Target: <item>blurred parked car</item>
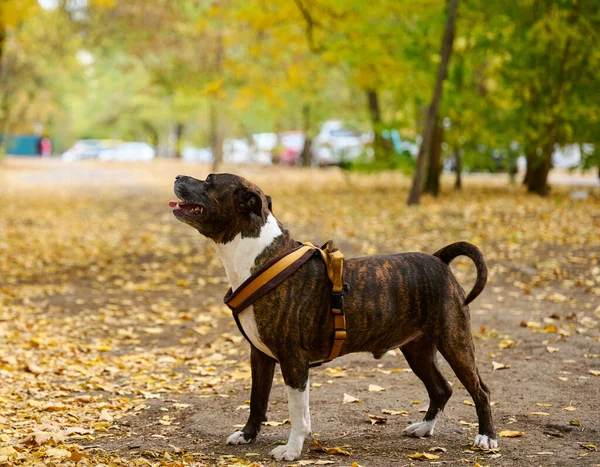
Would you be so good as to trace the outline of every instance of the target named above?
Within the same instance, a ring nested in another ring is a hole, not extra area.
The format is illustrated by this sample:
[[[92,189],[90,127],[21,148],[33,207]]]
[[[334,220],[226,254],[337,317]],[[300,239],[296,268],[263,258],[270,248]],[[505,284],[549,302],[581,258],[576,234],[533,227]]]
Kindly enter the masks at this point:
[[[208,163],[212,162],[213,160],[212,150],[209,148],[199,148],[191,146],[185,146],[182,151],[182,159],[187,162]]]
[[[68,162],[71,161],[85,159],[97,159],[101,153],[112,149],[119,143],[112,140],[105,140],[85,139],[83,140],[79,140],[69,149],[62,154],[61,159]]]
[[[258,133],[252,135],[254,146],[254,153],[251,158],[253,162],[269,165],[273,163],[274,151],[277,145],[278,137],[276,133]]]
[[[383,138],[391,142],[393,146],[396,155],[401,156],[409,157],[413,159],[417,158],[419,150],[419,145],[413,142],[403,139],[402,138],[398,130],[394,129],[391,130],[385,129],[382,133]]]
[[[280,164],[287,165],[297,165],[299,162],[299,158],[305,143],[305,134],[301,131],[288,131],[279,134],[281,147],[279,155]]]
[[[151,161],[155,156],[155,151],[153,147],[146,143],[138,142],[127,142],[121,144],[115,148],[101,151],[98,157],[99,160],[108,161]]]
[[[316,161],[319,165],[335,165],[356,160],[359,156],[365,152],[365,145],[370,139],[369,135],[362,135],[345,127],[341,121],[331,120],[323,124],[319,133],[316,137],[313,144],[313,151]]]
[[[258,146],[252,147],[246,139],[228,139],[224,141],[223,148],[223,157],[225,162],[234,163],[248,164],[257,163],[255,164],[270,165],[272,162],[272,154],[268,151],[260,150]]]
[[[277,142],[277,133],[257,133],[252,135],[253,140],[255,145],[258,150],[263,151],[272,151],[275,146],[276,146]]]

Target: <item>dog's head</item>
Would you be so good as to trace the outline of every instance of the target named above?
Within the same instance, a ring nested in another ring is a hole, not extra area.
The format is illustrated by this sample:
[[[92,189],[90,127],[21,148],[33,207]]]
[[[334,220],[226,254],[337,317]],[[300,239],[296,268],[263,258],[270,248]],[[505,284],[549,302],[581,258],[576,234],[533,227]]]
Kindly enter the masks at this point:
[[[219,243],[227,243],[240,233],[244,237],[257,237],[271,210],[271,199],[267,196],[255,185],[243,178],[232,174],[209,174],[204,181],[187,176],[177,175],[173,189],[180,202],[170,201],[170,205],[176,218],[195,228],[203,235]]]

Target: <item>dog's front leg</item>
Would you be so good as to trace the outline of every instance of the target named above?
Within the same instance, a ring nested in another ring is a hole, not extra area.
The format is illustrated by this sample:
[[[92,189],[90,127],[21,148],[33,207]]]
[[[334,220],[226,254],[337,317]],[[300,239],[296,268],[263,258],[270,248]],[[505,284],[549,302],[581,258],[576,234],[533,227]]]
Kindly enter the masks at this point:
[[[245,426],[242,430],[235,431],[227,440],[227,444],[246,444],[254,441],[261,429],[262,422],[267,420],[267,410],[269,397],[272,385],[276,361],[253,346],[251,346],[251,361],[252,383],[249,418]]]
[[[288,359],[280,361],[282,374],[287,388],[289,414],[291,422],[291,429],[288,441],[286,445],[279,446],[271,451],[271,455],[278,460],[283,460],[292,461],[300,458],[305,438],[311,433],[311,426],[309,406],[309,372],[308,361],[297,357],[289,361]]]

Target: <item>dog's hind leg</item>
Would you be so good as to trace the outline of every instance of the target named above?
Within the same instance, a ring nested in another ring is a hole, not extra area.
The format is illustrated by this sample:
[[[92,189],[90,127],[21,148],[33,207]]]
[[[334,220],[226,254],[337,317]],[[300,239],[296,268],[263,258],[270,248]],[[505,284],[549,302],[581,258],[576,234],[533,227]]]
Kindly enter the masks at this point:
[[[489,449],[497,448],[498,444],[492,418],[490,403],[490,391],[481,378],[475,362],[475,352],[469,325],[465,327],[460,326],[448,330],[444,338],[438,344],[440,352],[450,365],[458,378],[472,397],[475,404],[479,423],[479,434],[475,437],[474,446]]]
[[[254,441],[261,429],[262,422],[267,420],[267,408],[275,369],[276,361],[253,346],[251,346],[251,360],[252,382],[250,405],[250,412],[248,420],[245,426],[242,430],[235,431],[227,440],[227,444],[246,444]]]
[[[437,364],[437,349],[432,341],[426,337],[421,337],[400,348],[414,373],[420,378],[426,387],[430,400],[429,407],[423,421],[414,423],[410,425],[404,430],[405,434],[417,437],[432,436],[436,422],[446,403],[452,394],[452,390],[448,383],[439,370]]]

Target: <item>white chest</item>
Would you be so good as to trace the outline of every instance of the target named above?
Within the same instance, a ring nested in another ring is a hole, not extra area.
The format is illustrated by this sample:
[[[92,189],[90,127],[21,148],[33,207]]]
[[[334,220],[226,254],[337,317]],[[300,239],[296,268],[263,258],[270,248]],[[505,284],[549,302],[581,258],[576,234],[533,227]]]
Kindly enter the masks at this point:
[[[243,282],[251,276],[251,270],[255,263],[256,259],[282,232],[274,216],[270,214],[262,227],[258,237],[246,237],[236,236],[232,241],[225,244],[212,243],[221,260],[226,272],[228,279],[233,290],[240,286]],[[263,342],[260,337],[252,305],[238,315],[241,327],[253,345],[266,354],[274,358],[273,354]]]
[[[257,324],[255,319],[253,306],[250,306],[237,315],[241,326],[244,332],[252,344],[261,351],[273,358],[276,358],[268,347],[264,343],[260,337],[258,330]]]

